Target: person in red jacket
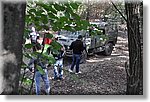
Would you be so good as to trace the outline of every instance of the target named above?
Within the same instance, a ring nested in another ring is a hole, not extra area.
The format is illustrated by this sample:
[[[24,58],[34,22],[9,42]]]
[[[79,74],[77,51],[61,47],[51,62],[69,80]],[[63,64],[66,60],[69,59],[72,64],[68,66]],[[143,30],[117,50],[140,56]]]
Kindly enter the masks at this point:
[[[50,44],[52,41],[52,39],[46,38],[44,40],[44,44]]]

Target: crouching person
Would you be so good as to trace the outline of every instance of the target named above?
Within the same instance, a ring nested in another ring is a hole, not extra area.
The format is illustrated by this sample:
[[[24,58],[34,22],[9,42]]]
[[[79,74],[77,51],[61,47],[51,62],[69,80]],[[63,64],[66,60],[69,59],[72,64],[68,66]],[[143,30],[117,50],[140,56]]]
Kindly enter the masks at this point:
[[[28,65],[31,72],[32,71],[35,75],[35,80],[34,78],[35,81],[36,95],[40,95],[41,93],[41,88],[40,83],[41,77],[44,82],[45,86],[45,91],[48,96],[50,92],[50,82],[48,77],[48,73],[46,63],[48,61],[43,61],[42,59],[42,55],[40,54],[36,57],[38,58],[32,58],[30,61]],[[41,45],[38,43],[35,48],[37,52],[40,52],[41,50]],[[44,73],[42,73],[38,70],[38,66],[42,68]],[[33,66],[35,67],[32,67]]]

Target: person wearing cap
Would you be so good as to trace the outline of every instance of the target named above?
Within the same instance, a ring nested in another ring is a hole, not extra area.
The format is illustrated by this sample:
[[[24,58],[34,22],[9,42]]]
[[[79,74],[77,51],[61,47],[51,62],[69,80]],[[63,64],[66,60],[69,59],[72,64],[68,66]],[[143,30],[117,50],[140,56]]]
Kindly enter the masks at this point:
[[[73,50],[72,62],[71,67],[69,70],[69,72],[71,72],[72,73],[74,69],[74,66],[76,66],[76,74],[78,74],[82,72],[79,70],[79,66],[81,58],[82,53],[85,48],[84,49],[84,45],[82,41],[82,35],[79,35],[77,40],[73,41],[70,46],[70,50]]]

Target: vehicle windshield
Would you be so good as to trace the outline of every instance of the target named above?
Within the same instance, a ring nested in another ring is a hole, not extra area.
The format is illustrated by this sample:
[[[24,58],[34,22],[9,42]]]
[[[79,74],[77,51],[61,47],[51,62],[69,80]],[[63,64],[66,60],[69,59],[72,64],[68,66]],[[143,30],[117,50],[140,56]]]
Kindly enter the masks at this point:
[[[67,36],[71,38],[74,37],[72,38],[76,38],[80,35],[84,35],[85,32],[83,31],[78,31],[74,32],[68,31],[60,31],[60,33],[58,34],[65,36]]]

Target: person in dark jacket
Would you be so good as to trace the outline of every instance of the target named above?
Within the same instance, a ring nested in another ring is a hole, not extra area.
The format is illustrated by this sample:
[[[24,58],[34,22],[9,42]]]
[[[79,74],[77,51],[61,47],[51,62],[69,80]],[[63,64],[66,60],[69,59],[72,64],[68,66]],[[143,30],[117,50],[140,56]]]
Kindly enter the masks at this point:
[[[70,67],[69,72],[71,72],[72,73],[74,69],[74,66],[76,66],[76,74],[78,74],[82,72],[79,70],[79,66],[81,58],[81,55],[84,49],[84,45],[82,41],[82,37],[83,36],[79,35],[77,40],[71,43],[70,48],[70,50],[73,50],[73,54],[71,68]]]

